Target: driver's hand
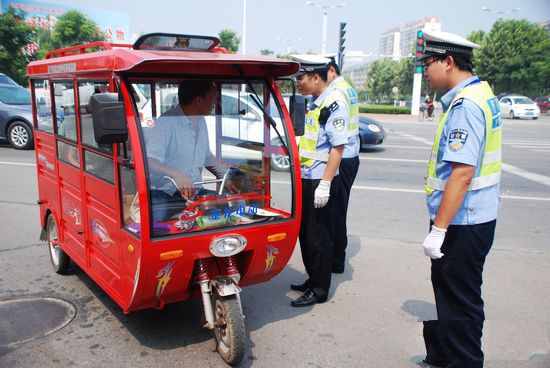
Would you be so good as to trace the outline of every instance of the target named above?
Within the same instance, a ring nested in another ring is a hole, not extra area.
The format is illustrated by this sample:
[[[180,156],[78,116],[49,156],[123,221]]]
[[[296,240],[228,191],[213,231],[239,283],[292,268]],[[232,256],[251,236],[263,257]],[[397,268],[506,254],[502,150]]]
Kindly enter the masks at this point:
[[[186,176],[184,175],[178,175],[178,176],[174,178],[174,179],[177,184],[178,190],[183,198],[187,201],[195,195],[195,186],[192,180]]]
[[[226,179],[225,185],[225,189],[229,192],[233,194],[236,194],[240,192],[240,190],[232,179]]]

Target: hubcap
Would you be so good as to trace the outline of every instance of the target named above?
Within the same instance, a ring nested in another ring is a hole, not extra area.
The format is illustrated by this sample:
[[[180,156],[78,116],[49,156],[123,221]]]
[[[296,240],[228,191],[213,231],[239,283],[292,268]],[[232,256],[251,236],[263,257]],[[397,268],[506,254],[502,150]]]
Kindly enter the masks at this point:
[[[273,157],[273,161],[275,165],[279,168],[284,169],[286,169],[290,167],[290,164],[288,156],[280,155],[274,155]]]
[[[57,265],[59,264],[59,248],[58,235],[55,223],[56,222],[52,221],[49,223],[48,232],[48,239],[50,251],[53,262]]]
[[[227,323],[225,318],[225,314],[222,303],[219,299],[216,299],[215,306],[215,315],[216,325],[215,332],[217,336],[219,344],[219,349],[224,352],[229,351],[230,344],[230,340],[229,335],[227,329]]]
[[[29,139],[29,136],[27,131],[24,127],[20,125],[16,125],[11,131],[11,141],[19,147],[26,145]]]

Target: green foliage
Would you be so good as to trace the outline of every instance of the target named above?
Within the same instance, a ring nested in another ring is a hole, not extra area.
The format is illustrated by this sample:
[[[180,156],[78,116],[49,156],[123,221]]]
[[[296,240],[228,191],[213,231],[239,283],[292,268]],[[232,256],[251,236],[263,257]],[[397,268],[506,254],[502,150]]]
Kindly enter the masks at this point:
[[[24,22],[25,16],[25,12],[11,8],[6,12],[0,15],[0,72],[5,73],[20,84],[26,85],[26,66],[31,59],[29,55],[24,51],[24,47],[32,42],[35,31],[34,27],[30,26]]]
[[[359,113],[367,113],[390,114],[411,114],[411,109],[407,107],[398,107],[390,105],[364,105],[359,107]]]
[[[53,30],[51,37],[51,44],[50,46],[56,49],[87,43],[105,40],[105,36],[102,31],[98,28],[97,24],[82,13],[75,10],[71,10],[60,16]]]
[[[221,41],[220,46],[227,48],[227,50],[231,53],[235,53],[238,51],[240,42],[240,38],[238,37],[234,31],[227,29],[222,29],[219,33],[219,37]]]
[[[495,94],[502,93],[519,93],[534,97],[550,93],[550,37],[545,29],[536,24],[523,20],[505,20],[499,19],[494,24],[490,32],[483,37],[480,37],[480,31],[470,35],[482,47],[474,53],[474,59],[475,71],[483,80],[487,80],[493,87]]]
[[[261,49],[263,50],[260,50],[261,55],[269,56],[274,54],[274,51],[266,49]]]
[[[402,59],[398,62],[389,58],[374,61],[370,66],[365,88],[369,96],[369,101],[390,101],[396,98],[392,91],[393,87],[397,87],[400,98],[408,95],[412,92],[413,74],[413,58],[406,58]]]

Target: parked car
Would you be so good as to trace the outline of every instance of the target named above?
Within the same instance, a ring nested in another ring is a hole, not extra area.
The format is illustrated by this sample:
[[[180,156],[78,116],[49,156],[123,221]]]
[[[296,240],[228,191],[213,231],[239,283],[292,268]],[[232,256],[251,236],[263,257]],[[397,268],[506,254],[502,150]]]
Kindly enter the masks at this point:
[[[0,139],[7,139],[12,146],[17,149],[33,149],[32,113],[29,90],[20,86],[11,84],[0,84]]]
[[[535,100],[539,108],[541,113],[548,113],[550,108],[550,96],[544,96],[540,97],[537,97]]]
[[[12,85],[19,86],[17,83],[8,76],[6,74],[0,73],[0,84],[8,84]]]
[[[500,99],[501,115],[503,117],[508,117],[512,119],[523,118],[527,118],[538,119],[540,114],[540,110],[536,103],[528,97],[519,95],[505,95]]]
[[[363,116],[359,116],[359,134],[360,138],[361,148],[365,148],[370,146],[382,144],[385,138],[385,131],[381,123],[373,119]]]

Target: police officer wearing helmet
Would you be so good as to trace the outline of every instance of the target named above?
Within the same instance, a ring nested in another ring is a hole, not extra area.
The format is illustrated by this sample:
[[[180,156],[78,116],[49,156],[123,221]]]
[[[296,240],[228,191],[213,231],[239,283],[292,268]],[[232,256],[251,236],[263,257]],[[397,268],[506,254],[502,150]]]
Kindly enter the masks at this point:
[[[300,141],[299,150],[302,184],[302,216],[299,236],[302,256],[308,278],[303,284],[291,285],[291,289],[303,292],[300,297],[290,303],[293,307],[299,307],[326,302],[331,282],[332,254],[333,249],[331,228],[334,223],[335,198],[340,182],[338,171],[344,146],[348,141],[348,123],[349,115],[345,96],[339,91],[329,88],[327,74],[329,59],[313,55],[294,55],[293,59],[302,65],[296,76],[298,89],[302,95],[313,95],[313,100],[309,105],[306,113],[305,132]]]
[[[485,317],[481,292],[483,265],[493,242],[499,201],[499,187],[501,172],[501,141],[502,129],[499,104],[488,84],[472,73],[472,51],[479,46],[459,36],[450,33],[425,31],[425,53],[419,58],[423,63],[424,74],[433,90],[449,91],[441,98],[444,113],[437,129],[428,169],[426,184],[427,203],[432,227],[423,243],[424,253],[432,258],[431,277],[435,297],[438,320],[424,322],[424,336],[427,352],[425,362],[436,366],[474,368],[483,367],[484,357],[481,347],[482,330]]]
[[[354,88],[341,76],[339,67],[333,56],[329,64],[328,75],[329,87],[341,91],[346,97],[346,101],[349,109],[348,141],[345,145],[339,170],[341,184],[336,195],[337,205],[334,228],[333,241],[334,242],[332,272],[335,273],[343,273],[345,269],[346,250],[348,242],[347,235],[347,213],[351,189],[357,174],[360,162],[359,157],[360,146],[359,131],[359,113],[358,96]]]

